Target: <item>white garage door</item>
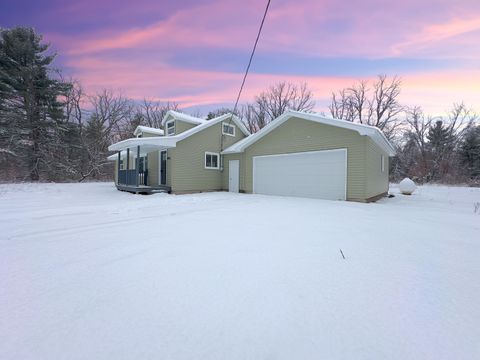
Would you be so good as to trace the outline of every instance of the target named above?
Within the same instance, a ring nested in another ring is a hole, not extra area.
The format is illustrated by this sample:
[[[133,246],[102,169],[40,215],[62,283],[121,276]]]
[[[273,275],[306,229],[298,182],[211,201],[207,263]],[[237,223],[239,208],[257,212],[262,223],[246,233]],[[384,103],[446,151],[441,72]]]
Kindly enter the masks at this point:
[[[337,200],[346,200],[346,173],[347,149],[333,150],[262,156],[253,157],[253,192],[259,194],[290,196],[308,197]]]

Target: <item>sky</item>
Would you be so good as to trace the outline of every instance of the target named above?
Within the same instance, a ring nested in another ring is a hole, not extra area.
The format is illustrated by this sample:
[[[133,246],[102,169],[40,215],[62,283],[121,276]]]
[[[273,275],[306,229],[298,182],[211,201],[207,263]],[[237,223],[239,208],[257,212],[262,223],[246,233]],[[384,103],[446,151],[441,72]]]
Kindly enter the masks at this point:
[[[475,0],[272,0],[270,8],[242,97],[241,102],[253,101],[255,95],[278,81],[306,82],[314,95],[318,111],[326,111],[332,93],[362,80],[372,82],[379,73],[402,78],[401,102],[408,106],[422,106],[427,114],[438,115],[450,109],[452,104],[463,101],[470,107],[480,110],[480,0]],[[197,112],[205,112],[218,107],[231,106],[235,100],[266,3],[262,0],[176,0],[93,0],[71,1],[49,0],[0,0],[0,27],[33,26],[58,54],[55,64],[67,75],[79,80],[90,95],[104,88],[115,90],[131,98],[178,102],[182,108]]]

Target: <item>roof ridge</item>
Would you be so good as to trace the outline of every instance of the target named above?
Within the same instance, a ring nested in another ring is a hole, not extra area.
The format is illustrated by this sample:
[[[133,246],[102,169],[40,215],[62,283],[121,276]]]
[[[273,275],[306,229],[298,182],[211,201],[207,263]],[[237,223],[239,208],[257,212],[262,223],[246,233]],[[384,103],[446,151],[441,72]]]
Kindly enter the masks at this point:
[[[385,146],[384,150],[392,156],[395,154],[395,150],[393,146],[379,128],[373,126],[355,123],[341,119],[329,118],[317,113],[309,113],[291,110],[289,110],[272,121],[263,128],[254,134],[243,139],[224,150],[224,153],[232,153],[243,152],[244,149],[255,142],[284,122],[293,117],[299,117],[306,120],[322,123],[332,126],[336,126],[356,131],[361,135],[365,135],[370,137],[381,147]],[[380,139],[374,140],[380,135]],[[378,141],[384,144],[379,144]]]

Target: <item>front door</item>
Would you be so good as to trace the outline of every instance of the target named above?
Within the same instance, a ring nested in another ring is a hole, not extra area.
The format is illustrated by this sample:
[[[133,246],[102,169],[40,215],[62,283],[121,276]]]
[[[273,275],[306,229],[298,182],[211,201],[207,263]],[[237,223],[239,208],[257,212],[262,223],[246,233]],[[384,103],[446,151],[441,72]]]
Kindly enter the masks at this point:
[[[167,159],[167,151],[161,151],[160,154],[160,185],[166,185],[166,179],[167,163],[166,165]]]
[[[239,192],[239,160],[230,160],[229,163],[229,191],[232,192]]]

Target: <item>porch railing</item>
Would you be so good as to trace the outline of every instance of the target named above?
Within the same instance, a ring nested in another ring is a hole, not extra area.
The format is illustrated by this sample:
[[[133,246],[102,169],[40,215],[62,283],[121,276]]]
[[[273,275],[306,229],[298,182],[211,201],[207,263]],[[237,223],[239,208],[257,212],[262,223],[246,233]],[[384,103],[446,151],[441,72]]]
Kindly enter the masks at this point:
[[[137,173],[136,169],[131,169],[127,170],[119,170],[118,173],[118,184],[126,185],[137,186]],[[145,171],[143,172],[139,172],[138,175],[138,185],[147,185],[148,183],[148,173],[149,172]]]

